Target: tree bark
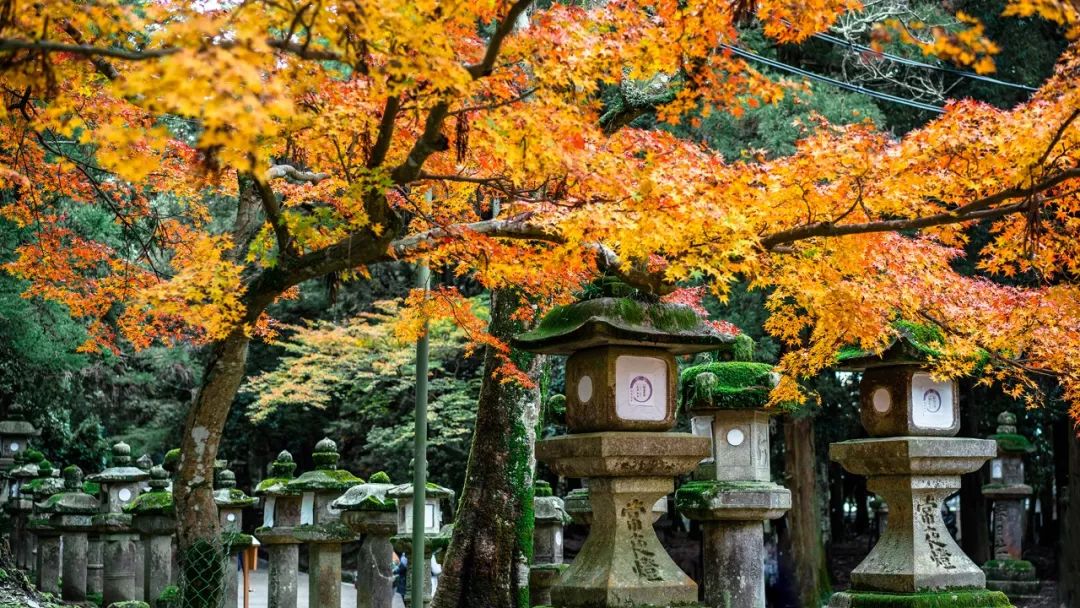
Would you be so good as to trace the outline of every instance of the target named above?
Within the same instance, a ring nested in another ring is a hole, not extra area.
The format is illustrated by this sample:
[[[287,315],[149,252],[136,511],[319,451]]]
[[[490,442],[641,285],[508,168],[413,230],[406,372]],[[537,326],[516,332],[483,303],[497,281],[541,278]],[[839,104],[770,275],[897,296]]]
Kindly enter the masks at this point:
[[[784,419],[785,469],[787,476],[787,485],[792,495],[792,507],[786,515],[788,532],[782,549],[788,554],[795,581],[799,605],[805,608],[818,608],[824,594],[830,590],[821,529],[821,506],[817,476],[818,465],[815,454],[814,427],[813,419],[789,416]]]
[[[432,608],[529,608],[528,565],[532,555],[534,450],[539,403],[537,391],[498,377],[495,372],[503,362],[489,346],[484,359],[485,374],[479,398],[476,421],[463,493],[458,506],[453,537],[443,564],[443,571]],[[505,341],[522,328],[511,317],[519,301],[515,294],[501,291],[492,294],[490,332]],[[515,351],[512,355],[519,368],[534,376],[540,358]]]
[[[1059,583],[1058,587],[1059,599],[1062,606],[1080,606],[1080,577],[1076,576],[1080,569],[1080,427],[1067,418],[1065,422],[1070,428],[1068,457],[1069,468],[1067,485],[1059,488],[1060,502],[1059,506],[1062,531],[1062,541],[1059,547]]]

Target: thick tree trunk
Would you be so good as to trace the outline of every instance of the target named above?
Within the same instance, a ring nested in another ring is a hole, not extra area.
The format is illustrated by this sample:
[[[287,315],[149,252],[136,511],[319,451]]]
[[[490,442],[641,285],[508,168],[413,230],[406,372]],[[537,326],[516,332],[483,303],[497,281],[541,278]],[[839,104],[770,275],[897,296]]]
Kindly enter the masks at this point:
[[[1059,550],[1059,599],[1062,606],[1080,606],[1080,579],[1077,575],[1080,570],[1080,426],[1072,424],[1070,420],[1065,420],[1071,427],[1068,455],[1069,469],[1067,486],[1059,487],[1060,505],[1060,519],[1062,530],[1062,540]],[[1067,457],[1063,453],[1060,458]]]
[[[812,417],[798,418],[787,416],[784,421],[785,465],[787,476],[787,485],[792,495],[792,509],[786,514],[788,532],[783,550],[788,554],[795,579],[794,584],[797,590],[799,605],[805,608],[817,608],[824,594],[830,590],[821,527],[821,505],[817,476],[818,465],[815,453],[814,424]]]
[[[181,443],[182,454],[173,490],[176,510],[182,574],[185,585],[185,598],[198,599],[200,603],[186,603],[193,606],[214,606],[222,588],[220,577],[215,575],[221,568],[223,557],[217,554],[219,535],[217,509],[213,498],[214,464],[226,419],[236,393],[243,379],[249,338],[239,330],[213,345],[200,389],[188,414]]]
[[[443,571],[432,608],[525,608],[529,607],[528,566],[532,551],[533,513],[532,509],[535,430],[540,401],[536,392],[493,375],[502,362],[489,347],[484,360],[485,375],[481,390],[465,485],[456,516],[453,538],[443,563]],[[507,291],[492,294],[491,311],[491,333],[504,341],[521,328],[511,318],[519,300]],[[533,373],[539,358],[515,352],[515,363],[524,371]]]

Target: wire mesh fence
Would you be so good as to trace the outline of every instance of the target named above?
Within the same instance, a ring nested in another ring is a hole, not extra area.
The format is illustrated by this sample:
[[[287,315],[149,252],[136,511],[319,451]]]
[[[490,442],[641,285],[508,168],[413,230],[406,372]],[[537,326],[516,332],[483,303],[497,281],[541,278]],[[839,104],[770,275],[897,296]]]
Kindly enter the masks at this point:
[[[176,608],[223,608],[226,604],[226,594],[229,588],[230,574],[235,580],[236,560],[233,542],[228,537],[209,540],[200,540],[181,552],[177,584],[178,590],[176,601],[172,606]]]

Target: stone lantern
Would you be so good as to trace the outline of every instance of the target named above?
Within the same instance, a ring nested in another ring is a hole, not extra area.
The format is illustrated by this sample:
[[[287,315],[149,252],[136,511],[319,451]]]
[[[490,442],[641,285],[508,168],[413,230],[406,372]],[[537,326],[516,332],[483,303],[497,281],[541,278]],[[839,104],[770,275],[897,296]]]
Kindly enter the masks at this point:
[[[289,482],[286,486],[288,490],[301,494],[300,522],[293,530],[294,536],[300,541],[308,544],[310,581],[309,586],[309,605],[324,608],[339,608],[341,603],[341,544],[354,541],[354,534],[340,520],[339,512],[330,506],[332,502],[350,488],[365,482],[349,472],[337,468],[339,457],[336,443],[327,437],[316,444],[312,457],[316,468]]]
[[[63,472],[64,482],[64,491],[49,498],[42,510],[50,513],[50,522],[62,535],[62,572],[61,593],[64,600],[78,602],[87,600],[87,571],[88,535],[91,528],[92,516],[98,512],[99,507],[97,499],[84,491],[83,473],[79,467],[73,465],[65,468]]]
[[[564,563],[563,555],[564,543],[564,526],[570,523],[570,516],[565,510],[563,500],[553,494],[550,484],[544,481],[537,481],[534,485],[534,497],[533,504],[534,520],[533,545],[534,550],[529,583],[531,606],[547,605],[551,602],[550,591],[568,565]]]
[[[33,564],[34,544],[34,536],[27,531],[26,525],[33,507],[33,493],[23,488],[38,476],[38,464],[44,460],[44,455],[39,451],[30,449],[25,452],[16,454],[13,467],[9,473],[10,481],[10,498],[5,507],[10,513],[13,521],[12,530],[16,566],[27,569]]]
[[[139,549],[139,536],[132,526],[132,516],[124,512],[124,508],[137,498],[142,483],[148,479],[149,473],[131,465],[131,448],[125,443],[119,442],[112,447],[112,466],[99,473],[87,477],[88,481],[99,484],[100,511],[92,520],[94,528],[101,537],[102,544],[103,582],[103,606],[116,602],[136,600],[142,597],[142,589],[137,587],[137,569],[141,569],[142,559]]]
[[[829,606],[835,608],[892,606],[963,605],[972,608],[988,608],[1009,605],[1003,594],[985,589],[985,574],[959,548],[945,526],[941,513],[942,501],[960,489],[960,475],[975,471],[997,452],[997,446],[989,440],[953,437],[959,428],[958,387],[955,381],[933,379],[927,361],[935,353],[924,332],[910,325],[898,325],[898,337],[880,354],[845,349],[839,358],[840,368],[864,371],[860,387],[860,416],[869,438],[831,444],[829,457],[850,472],[868,477],[867,487],[887,501],[890,516],[884,532],[867,557],[853,570],[851,590],[833,595]]]
[[[52,525],[49,516],[48,498],[63,491],[64,485],[62,480],[54,476],[52,464],[47,460],[42,460],[38,465],[38,477],[23,486],[22,495],[32,495],[34,502],[27,529],[35,538],[34,544],[36,548],[35,563],[36,584],[39,590],[56,595],[60,594],[59,584],[61,560],[60,531]]]
[[[654,504],[673,490],[673,477],[689,472],[709,453],[709,439],[688,434],[668,432],[675,423],[676,355],[727,348],[735,340],[706,324],[687,306],[603,296],[554,309],[540,321],[536,329],[516,338],[515,345],[525,351],[569,356],[566,365],[568,435],[537,442],[537,457],[561,476],[589,479],[589,499],[592,509],[590,533],[576,558],[551,591],[553,603],[558,608],[580,607],[601,608],[631,605],[694,603],[697,599],[697,586],[672,560],[660,543],[651,524]]]
[[[770,481],[769,412],[765,408],[773,381],[771,365],[747,362],[723,362],[702,365],[687,369],[683,375],[684,406],[693,417],[695,433],[708,437],[712,444],[712,455],[698,466],[696,481],[681,486],[676,495],[677,508],[688,518],[702,522],[704,597],[706,606],[721,608],[765,608],[764,545],[763,522],[781,517],[791,506],[790,491]]]
[[[423,559],[424,569],[424,596],[419,604],[412,596],[412,584],[413,570],[411,563],[406,570],[406,586],[405,603],[407,607],[427,608],[432,601],[431,574],[430,562],[435,552],[448,546],[451,537],[450,526],[443,526],[444,517],[443,506],[453,500],[454,494],[453,490],[428,482],[425,491],[425,499],[424,534],[425,538]],[[412,484],[401,484],[387,491],[387,497],[395,501],[397,510],[397,535],[391,539],[395,549],[400,553],[407,555],[409,560],[417,559],[412,547],[414,488]]]
[[[238,554],[252,546],[253,538],[242,533],[243,517],[243,510],[256,504],[258,499],[247,496],[243,491],[236,488],[235,474],[227,468],[223,468],[217,475],[217,488],[214,493],[214,499],[218,510],[219,524],[222,531],[223,545],[227,548],[225,568],[225,608],[237,608],[239,591],[236,563]]]
[[[132,526],[141,534],[144,553],[143,562],[144,570],[142,595],[150,602],[154,602],[172,582],[173,569],[172,539],[177,527],[173,497],[168,488],[169,480],[167,471],[162,466],[152,466],[149,472],[150,478],[148,482],[149,490],[124,507],[124,511],[132,516]]]
[[[983,495],[993,501],[994,556],[982,567],[987,577],[987,588],[1003,592],[1012,599],[1038,594],[1040,586],[1034,566],[1029,562],[1022,559],[1022,543],[1025,526],[1024,522],[1025,514],[1024,502],[1033,492],[1032,488],[1024,483],[1023,457],[1036,449],[1026,437],[1017,432],[1016,416],[1008,411],[998,415],[996,433],[988,437],[997,443],[997,457],[991,461],[991,482],[982,488]]]
[[[343,495],[331,503],[331,507],[340,511],[341,520],[361,541],[357,564],[356,589],[357,597],[356,608],[392,608],[394,595],[392,563],[393,551],[390,539],[397,530],[397,514],[394,501],[386,495],[394,486],[385,472],[379,472],[371,476],[368,483],[353,486]]]
[[[297,588],[299,541],[293,533],[294,528],[300,525],[300,514],[302,502],[301,492],[289,488],[296,466],[290,452],[282,450],[271,466],[271,476],[259,483],[254,491],[255,495],[263,499],[263,525],[255,530],[255,536],[267,549],[269,560],[268,585],[268,608],[297,608]]]
[[[15,465],[15,457],[26,452],[30,438],[38,436],[40,432],[27,422],[21,421],[0,421],[0,508],[7,504],[10,496],[10,485],[12,480],[6,472]]]

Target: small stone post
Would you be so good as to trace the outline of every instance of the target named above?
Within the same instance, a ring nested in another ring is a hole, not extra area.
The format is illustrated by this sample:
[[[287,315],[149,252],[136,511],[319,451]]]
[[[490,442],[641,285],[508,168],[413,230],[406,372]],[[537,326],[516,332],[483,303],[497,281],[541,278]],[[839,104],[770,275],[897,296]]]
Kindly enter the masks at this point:
[[[991,482],[982,488],[983,495],[993,501],[993,529],[994,551],[993,558],[982,566],[987,578],[987,588],[1003,592],[1011,599],[1019,599],[1038,594],[1040,586],[1034,566],[1028,561],[1023,560],[1022,542],[1025,528],[1025,501],[1033,492],[1032,488],[1024,483],[1023,457],[1035,449],[1027,437],[1017,432],[1016,416],[1009,412],[1003,412],[998,416],[996,433],[988,438],[997,442],[997,457],[991,461]]]
[[[31,492],[35,502],[27,528],[36,538],[36,585],[42,592],[59,595],[60,590],[59,585],[61,562],[61,550],[60,531],[54,527],[49,519],[50,511],[48,499],[63,490],[63,481],[53,475],[53,468],[49,460],[42,460],[39,464],[39,476],[24,487],[24,492]]]
[[[773,382],[770,365],[748,362],[719,362],[688,368],[683,375],[684,405],[693,416],[692,428],[710,438],[713,454],[699,465],[695,481],[681,487],[676,494],[677,508],[688,518],[702,522],[704,604],[713,608],[765,608],[765,591],[763,522],[781,517],[791,506],[790,491],[770,481],[769,412],[765,408]]]
[[[361,484],[363,480],[344,470],[336,469],[339,456],[336,443],[327,437],[316,444],[313,454],[315,470],[307,472],[287,484],[289,491],[301,493],[302,498],[300,522],[293,532],[297,539],[308,544],[309,556],[309,606],[318,606],[322,608],[341,608],[341,544],[354,540],[354,534],[340,521],[339,512],[330,507],[331,503],[351,487]]]
[[[406,555],[410,563],[406,571],[406,592],[404,600],[406,608],[428,608],[432,600],[431,577],[431,558],[436,552],[446,548],[449,544],[452,532],[452,525],[443,526],[443,505],[452,502],[454,491],[429,482],[425,489],[425,500],[424,555],[416,556],[413,552],[413,505],[414,489],[412,484],[404,484],[396,486],[388,491],[386,496],[396,502],[397,512],[397,534],[391,540],[396,551]],[[411,560],[423,559],[424,581],[424,596],[418,604],[412,594],[413,569]]]
[[[91,528],[92,516],[100,509],[96,498],[84,492],[83,473],[79,467],[72,465],[64,469],[64,492],[53,496],[47,502],[47,510],[51,513],[50,522],[62,534],[62,577],[61,590],[62,598],[67,601],[80,602],[87,600],[88,533]]]
[[[1010,605],[1002,593],[986,590],[984,573],[959,548],[942,521],[941,502],[960,488],[960,475],[975,471],[998,451],[993,441],[954,437],[959,428],[958,386],[955,381],[936,379],[928,370],[927,357],[934,347],[926,342],[925,332],[910,331],[901,325],[897,339],[881,353],[841,354],[840,363],[847,369],[864,370],[860,386],[860,417],[870,438],[831,444],[830,457],[851,473],[868,476],[868,489],[882,497],[890,507],[889,520],[884,533],[866,558],[853,570],[851,590],[832,595],[829,608],[942,606],[961,605],[970,608],[993,608]]]
[[[86,479],[100,485],[100,511],[92,520],[93,527],[101,535],[102,543],[103,581],[103,605],[107,606],[116,602],[139,600],[143,594],[143,590],[136,587],[136,567],[141,561],[136,554],[139,543],[138,534],[132,526],[132,516],[124,512],[124,508],[137,498],[141,485],[149,476],[146,472],[131,465],[131,448],[125,443],[119,442],[112,447],[112,466]]]
[[[219,523],[222,531],[223,545],[227,548],[225,570],[225,608],[236,608],[239,600],[239,594],[237,564],[239,554],[252,546],[252,538],[242,533],[243,510],[256,504],[257,499],[247,496],[243,491],[236,489],[235,474],[227,468],[220,471],[217,476],[217,489],[214,493],[215,502],[218,508]]]
[[[709,453],[709,439],[670,431],[675,423],[676,355],[728,348],[735,339],[705,324],[689,307],[624,297],[600,297],[553,309],[534,329],[513,341],[522,350],[546,354],[570,355],[566,365],[568,435],[537,442],[537,458],[565,477],[588,478],[592,523],[585,544],[550,593],[556,608],[611,608],[640,605],[695,604],[698,595],[697,586],[673,561],[659,541],[652,526],[654,504],[674,490],[673,477],[689,472]],[[614,295],[620,286],[611,285],[609,292]]]
[[[551,589],[558,581],[562,573],[568,566],[563,560],[563,529],[571,520],[564,507],[563,500],[553,494],[550,484],[545,481],[537,481],[534,485],[534,510],[533,557],[529,580],[530,598],[530,606],[538,606],[551,604]]]
[[[385,472],[378,472],[366,483],[354,486],[343,495],[331,503],[332,508],[340,511],[341,521],[356,535],[360,537],[360,548],[357,560],[356,593],[356,608],[392,608],[394,595],[392,562],[393,550],[390,539],[397,529],[397,520],[395,502],[387,496],[387,492],[394,488]]]
[[[157,600],[165,588],[172,584],[173,572],[172,540],[176,529],[176,520],[172,493],[168,489],[169,483],[168,474],[162,466],[153,466],[150,470],[149,491],[139,496],[123,510],[132,516],[132,526],[142,537],[144,575],[142,595],[151,606],[156,606]]]
[[[296,466],[290,452],[282,451],[271,466],[271,477],[263,480],[256,488],[254,494],[263,497],[263,525],[255,530],[255,536],[267,549],[269,556],[268,587],[268,608],[296,608],[298,597],[297,585],[299,541],[294,534],[295,528],[300,525],[300,515],[302,503],[302,494],[289,488]]]

